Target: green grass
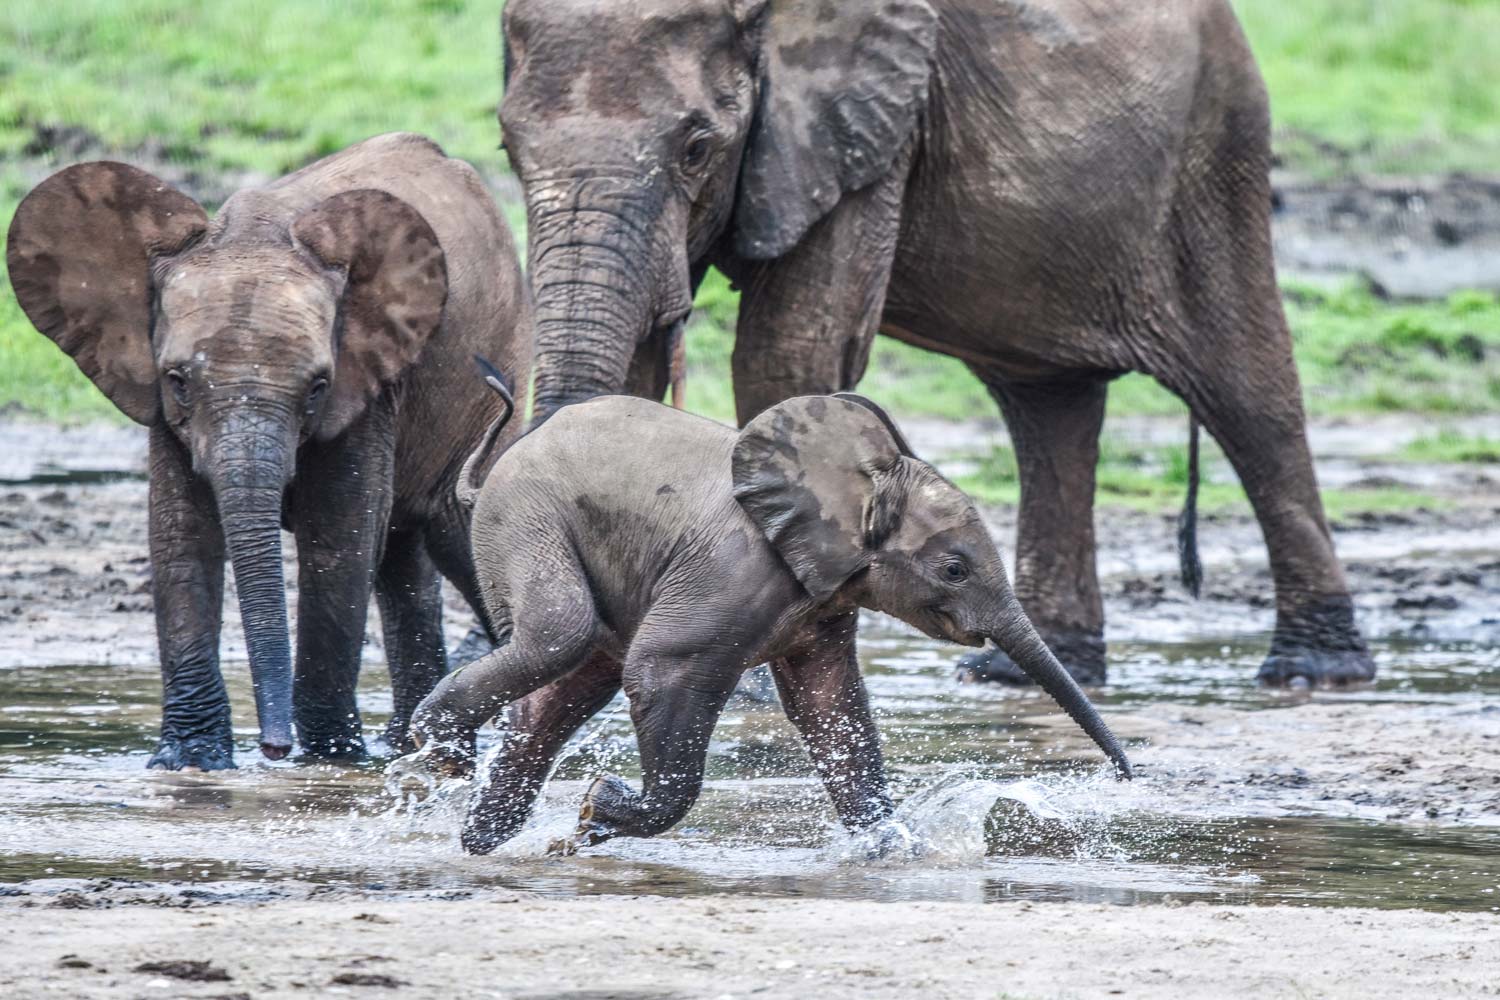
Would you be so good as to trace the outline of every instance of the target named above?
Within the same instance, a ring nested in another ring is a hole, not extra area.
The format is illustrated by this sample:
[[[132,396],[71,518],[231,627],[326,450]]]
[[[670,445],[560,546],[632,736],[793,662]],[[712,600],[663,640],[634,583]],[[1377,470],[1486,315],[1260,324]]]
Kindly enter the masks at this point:
[[[83,126],[113,146],[129,148],[144,144],[213,166],[252,169],[274,176],[372,134],[400,129],[422,130],[459,156],[498,167],[498,134],[494,113],[499,84],[498,2],[455,0],[78,0],[61,3],[6,3],[0,13],[0,154],[19,152],[32,138],[35,124]]]
[[[1101,441],[1100,461],[1096,469],[1096,505],[1159,513],[1179,510],[1185,498],[1187,475],[1186,449],[1183,445],[1151,449],[1121,446],[1107,435]],[[1321,493],[1327,516],[1334,522],[1367,513],[1382,513],[1422,508],[1437,510],[1451,506],[1445,499],[1399,485],[1323,489]],[[1015,456],[1008,446],[996,446],[987,452],[970,458],[971,469],[955,478],[955,484],[984,503],[1014,505],[1019,501],[1020,485]],[[1200,472],[1199,511],[1205,514],[1249,514],[1251,510],[1246,493],[1227,469],[1215,472],[1216,463],[1205,462]]]
[[[1483,435],[1467,435],[1451,428],[1443,428],[1435,434],[1416,438],[1402,448],[1397,456],[1403,459],[1427,463],[1459,463],[1500,464],[1500,440]]]
[[[1500,3],[1487,0],[1233,0],[1269,88],[1278,152],[1287,165],[1309,173],[1367,172],[1404,173],[1461,170],[1494,173],[1500,165],[1500,67],[1493,45],[1500,36]]]

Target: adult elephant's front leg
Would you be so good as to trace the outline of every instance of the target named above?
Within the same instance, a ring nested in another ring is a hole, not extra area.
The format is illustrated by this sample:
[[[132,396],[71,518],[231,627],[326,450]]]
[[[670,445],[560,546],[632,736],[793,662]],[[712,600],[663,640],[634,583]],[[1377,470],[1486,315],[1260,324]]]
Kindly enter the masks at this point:
[[[985,371],[976,371],[1001,407],[1015,452],[1020,480],[1020,503],[1014,588],[1031,620],[1058,659],[1080,684],[1102,684],[1106,678],[1103,607],[1097,576],[1093,512],[1098,445],[1107,395],[1107,382],[1091,378],[1039,383],[1011,382]],[[960,659],[960,678],[1023,684],[1033,683],[1002,651],[988,650]]]
[[[863,375],[884,306],[899,228],[906,159],[902,156],[890,175],[863,191],[847,196],[786,255],[766,262],[731,262],[724,265],[743,290],[732,365],[738,419],[742,425],[773,404],[797,395],[823,394],[853,389]]]
[[[368,414],[339,441],[325,447],[309,446],[300,457],[292,495],[292,515],[299,562],[297,647],[294,680],[294,715],[300,744],[306,753],[326,757],[361,757],[365,751],[355,693],[375,571],[382,559],[392,502],[393,439],[387,414]]]
[[[147,766],[153,768],[214,770],[234,767],[230,707],[219,664],[219,644],[222,619],[224,543],[211,489],[191,472],[189,456],[167,429],[153,426],[150,441],[151,474],[149,528],[153,594],[163,685],[161,741]]]

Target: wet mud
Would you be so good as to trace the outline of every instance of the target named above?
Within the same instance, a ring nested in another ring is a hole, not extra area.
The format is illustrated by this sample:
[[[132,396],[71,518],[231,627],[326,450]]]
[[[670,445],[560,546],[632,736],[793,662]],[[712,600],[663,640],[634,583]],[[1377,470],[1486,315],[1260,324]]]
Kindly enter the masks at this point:
[[[1208,580],[1202,600],[1190,600],[1176,579],[1173,517],[1104,506],[1098,513],[1112,683],[1092,694],[1138,766],[1136,782],[1115,783],[1085,737],[1037,692],[955,683],[951,664],[958,652],[874,614],[861,623],[861,655],[899,805],[895,856],[871,860],[868,842],[842,834],[791,727],[774,704],[735,701],[713,737],[704,797],[679,827],[652,841],[617,841],[566,859],[547,856],[546,844],[572,828],[583,789],[600,772],[639,780],[633,736],[622,701],[601,712],[566,752],[532,822],[494,858],[463,856],[456,835],[469,787],[451,782],[419,802],[388,791],[376,739],[391,701],[374,614],[359,697],[375,760],[355,766],[260,761],[233,592],[225,605],[224,649],[241,769],[204,775],[146,772],[160,712],[139,431],[1,427],[12,449],[0,493],[0,936],[27,944],[0,950],[0,989],[13,996],[449,995],[493,987],[497,996],[771,995],[1054,995],[1060,981],[1080,995],[1206,996],[1230,967],[1250,994],[1409,996],[1421,989],[1481,996],[1500,932],[1500,491],[1488,466],[1391,466],[1368,434],[1333,425],[1313,429],[1324,482],[1406,475],[1443,502],[1436,508],[1345,519],[1334,530],[1381,673],[1375,685],[1346,691],[1274,692],[1253,684],[1274,615],[1263,547],[1249,515],[1207,516],[1200,528]],[[996,428],[917,423],[910,430],[918,451],[939,456],[969,453]],[[619,980],[603,986],[588,972],[544,959],[584,941]],[[1178,422],[1141,421],[1114,430],[1144,441],[1180,437]],[[804,943],[832,923],[851,929],[826,956]],[[992,507],[985,513],[1008,551],[1014,511]],[[471,617],[450,594],[447,627],[456,644]],[[1270,970],[1263,955],[1294,956],[1319,941],[1316,956]],[[167,968],[227,974],[228,981],[174,977]],[[1047,938],[1046,963],[1019,941]],[[1387,439],[1431,429],[1388,427]]]

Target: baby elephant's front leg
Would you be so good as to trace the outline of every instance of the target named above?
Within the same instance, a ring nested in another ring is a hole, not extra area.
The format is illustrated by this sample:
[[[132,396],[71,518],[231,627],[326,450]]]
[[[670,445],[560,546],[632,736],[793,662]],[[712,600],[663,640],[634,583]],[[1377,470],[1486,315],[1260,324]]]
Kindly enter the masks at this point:
[[[611,775],[596,779],[584,796],[578,829],[570,840],[554,842],[553,852],[567,853],[620,836],[648,837],[664,831],[683,819],[701,791],[708,745],[716,722],[739,675],[739,665],[707,663],[701,660],[673,660],[657,657],[636,673],[637,681],[631,682],[632,669],[627,665],[627,688],[642,761],[642,791],[638,794],[622,779]]]
[[[863,830],[888,818],[895,811],[887,783],[879,737],[869,707],[855,648],[856,612],[819,623],[816,640],[805,649],[772,664],[772,671],[785,712],[804,738],[815,767],[823,781],[843,825],[851,831]]]

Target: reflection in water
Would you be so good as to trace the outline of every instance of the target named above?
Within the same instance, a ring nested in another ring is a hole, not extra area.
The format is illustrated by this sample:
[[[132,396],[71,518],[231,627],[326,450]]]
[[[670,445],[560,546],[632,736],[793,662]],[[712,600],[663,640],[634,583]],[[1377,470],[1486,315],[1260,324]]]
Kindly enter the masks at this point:
[[[242,727],[239,771],[204,775],[145,772],[159,711],[154,671],[118,668],[0,669],[0,882],[66,877],[194,881],[239,898],[291,879],[372,891],[453,891],[493,886],[549,893],[754,894],[932,900],[1066,899],[1122,903],[1184,900],[1487,909],[1500,905],[1500,832],[1258,814],[1243,801],[1208,801],[1185,817],[1156,775],[1119,785],[1083,737],[1039,722],[1051,705],[1036,694],[955,685],[950,678],[951,653],[886,622],[871,622],[862,649],[901,807],[879,831],[849,838],[838,827],[789,725],[775,707],[731,705],[714,736],[704,797],[678,829],[653,840],[618,840],[571,859],[547,857],[546,844],[571,830],[586,781],[603,771],[637,775],[633,737],[622,702],[607,708],[568,750],[531,823],[494,858],[464,857],[456,837],[469,787],[450,781],[403,796],[399,776],[388,788],[381,761],[353,767],[264,762],[253,755],[254,728],[244,669],[232,670],[231,684]],[[1098,697],[1107,714],[1119,716],[1158,702],[1277,709],[1289,700],[1250,685],[1262,642],[1117,646],[1114,685]],[[1500,696],[1500,659],[1494,651],[1385,646],[1380,684],[1342,699],[1479,706]],[[370,671],[361,694],[365,706],[389,705],[384,672]],[[364,720],[372,732],[385,720],[373,710]]]

